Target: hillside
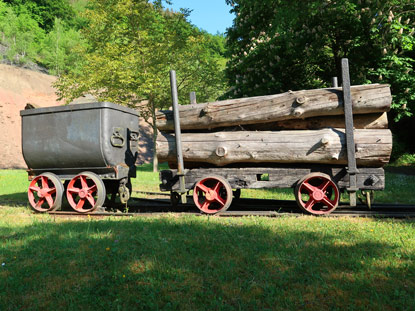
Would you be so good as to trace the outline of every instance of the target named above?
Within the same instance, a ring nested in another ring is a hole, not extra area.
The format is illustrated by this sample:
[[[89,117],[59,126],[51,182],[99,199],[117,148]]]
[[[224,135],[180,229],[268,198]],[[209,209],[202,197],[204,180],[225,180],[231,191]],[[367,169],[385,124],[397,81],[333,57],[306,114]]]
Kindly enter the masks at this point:
[[[63,104],[58,101],[52,84],[56,79],[56,77],[41,73],[8,65],[0,64],[0,134],[0,143],[1,149],[0,164],[0,168],[26,168],[21,152],[21,123],[19,111],[23,109],[27,103],[31,103],[43,107],[53,106]]]

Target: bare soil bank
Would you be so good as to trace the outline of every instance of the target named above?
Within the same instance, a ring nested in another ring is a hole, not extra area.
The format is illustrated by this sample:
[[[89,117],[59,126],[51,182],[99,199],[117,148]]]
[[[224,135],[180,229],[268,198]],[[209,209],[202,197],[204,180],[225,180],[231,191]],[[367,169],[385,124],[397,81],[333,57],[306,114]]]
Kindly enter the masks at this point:
[[[40,107],[47,107],[65,104],[63,101],[58,101],[55,91],[52,85],[56,80],[56,77],[42,73],[8,65],[0,64],[0,169],[22,168],[26,168],[21,149],[21,124],[20,111],[29,103],[34,104]],[[140,125],[141,131],[141,138],[139,163],[145,163],[151,161],[152,157],[152,129],[146,122],[142,121]]]

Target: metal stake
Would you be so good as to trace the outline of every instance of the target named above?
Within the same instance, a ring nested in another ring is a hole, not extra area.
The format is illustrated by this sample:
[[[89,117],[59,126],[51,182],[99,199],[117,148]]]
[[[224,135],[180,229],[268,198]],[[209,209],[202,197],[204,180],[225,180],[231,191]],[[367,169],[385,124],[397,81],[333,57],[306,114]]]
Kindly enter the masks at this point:
[[[346,189],[349,193],[350,202],[350,206],[356,206],[356,191],[360,189],[357,188],[357,177],[356,175],[358,172],[356,164],[355,150],[354,135],[353,114],[352,109],[352,102],[350,84],[349,66],[348,59],[344,58],[341,62],[342,66],[343,100],[344,104],[345,124],[346,138],[347,154],[348,164],[347,171],[349,175],[349,187]]]
[[[332,86],[334,87],[338,87],[338,78],[336,77],[332,77]]]
[[[196,97],[196,93],[194,92],[190,92],[190,104],[192,105],[197,104]]]
[[[184,166],[182,150],[181,139],[180,118],[179,113],[178,94],[177,89],[176,72],[171,69],[170,74],[171,91],[172,97],[173,107],[174,123],[175,133],[176,147],[177,161],[178,167],[177,174],[179,177],[179,192],[181,196],[181,200],[183,204],[187,203],[185,184],[184,170]]]

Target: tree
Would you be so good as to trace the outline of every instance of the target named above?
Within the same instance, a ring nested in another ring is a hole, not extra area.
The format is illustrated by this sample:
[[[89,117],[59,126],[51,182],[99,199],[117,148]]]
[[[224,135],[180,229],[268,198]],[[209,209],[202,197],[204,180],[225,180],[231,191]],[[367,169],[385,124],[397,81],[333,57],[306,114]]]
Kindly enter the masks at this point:
[[[174,68],[177,72],[180,101],[183,105],[189,102],[188,95],[190,91],[196,91],[200,100],[214,99],[223,93],[225,87],[223,73],[219,70],[218,57],[210,46],[218,45],[211,38],[186,21],[187,14],[164,10],[161,1],[150,2],[145,0],[91,0],[85,14],[89,24],[82,32],[89,45],[81,52],[83,62],[80,72],[63,75],[57,84],[61,97],[70,100],[89,92],[99,99],[112,101],[116,103],[135,107],[137,103],[148,100],[147,109],[141,109],[144,115],[154,115],[155,108],[168,107],[170,103],[169,70]]]
[[[41,44],[38,58],[38,62],[48,68],[50,73],[58,76],[67,72],[75,72],[78,70],[79,60],[78,62],[80,56],[78,52],[81,47],[86,45],[85,41],[82,37],[80,32],[73,28],[67,27],[60,18],[55,18],[54,26],[50,32],[46,34],[44,39]]]
[[[21,10],[24,10],[30,12],[32,16],[47,33],[54,27],[55,18],[58,18],[71,25],[71,26],[75,26],[78,21],[74,10],[69,0],[3,0],[4,2],[14,6],[17,13]]]
[[[228,46],[230,58],[227,68],[227,75],[233,88],[227,96],[235,97],[261,95],[305,88],[328,87],[332,76],[340,76],[340,60],[344,57],[349,58],[351,65],[351,79],[354,84],[374,83],[378,82],[391,84],[391,88],[394,98],[392,118],[396,121],[410,117],[415,111],[415,76],[413,72],[415,64],[414,38],[415,12],[412,0],[367,0],[349,1],[345,0],[307,1],[266,0],[262,1],[248,0],[227,0],[236,16],[233,25],[228,31]]]
[[[38,25],[35,19],[32,18],[28,11],[22,9],[17,15],[11,7],[4,3],[0,2],[0,33],[1,37],[0,39],[1,43],[7,47],[6,57],[10,62],[20,64],[25,63],[27,60],[35,58],[38,52],[39,45],[44,38],[45,34],[43,30]]]

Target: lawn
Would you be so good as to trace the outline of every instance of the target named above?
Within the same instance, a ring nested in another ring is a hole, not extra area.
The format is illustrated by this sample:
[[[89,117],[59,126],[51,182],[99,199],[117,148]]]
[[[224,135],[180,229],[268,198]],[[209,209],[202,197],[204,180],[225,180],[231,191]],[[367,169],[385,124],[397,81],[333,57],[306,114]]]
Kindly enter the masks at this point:
[[[68,219],[56,218],[50,215],[33,214],[26,206],[27,179],[24,171],[0,171],[0,310],[321,310],[412,310],[415,302],[415,220],[406,220],[300,217],[262,218],[253,217],[229,218],[166,215],[161,217],[142,218]],[[387,188],[380,200],[398,202],[412,202],[410,194],[415,184],[412,176],[392,175],[387,177]],[[149,191],[157,190],[158,176],[147,167],[142,167],[133,188]],[[253,192],[253,197],[282,198],[293,199],[287,191]],[[244,190],[243,195],[248,196],[251,192]]]
[[[354,219],[333,219],[310,217],[256,218],[252,217],[233,219],[189,216],[185,217],[166,216],[150,218],[61,220],[47,215],[34,215],[24,208],[1,207],[0,216],[0,310],[231,310],[411,310],[415,304],[415,222],[409,221]]]

